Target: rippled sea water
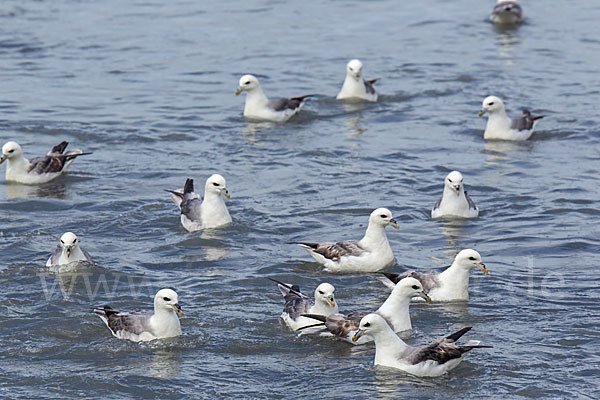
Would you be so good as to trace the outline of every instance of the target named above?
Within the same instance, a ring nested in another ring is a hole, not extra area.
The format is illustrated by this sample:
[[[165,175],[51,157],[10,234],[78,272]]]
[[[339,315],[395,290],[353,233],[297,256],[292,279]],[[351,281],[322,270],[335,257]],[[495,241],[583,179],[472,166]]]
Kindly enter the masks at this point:
[[[498,30],[485,20],[495,1],[343,1],[327,2],[223,1],[6,1],[0,2],[0,141],[18,140],[27,156],[42,155],[62,140],[93,154],[76,160],[68,175],[43,186],[27,186],[3,182],[0,186],[0,287],[0,397],[13,399],[50,398],[445,398],[597,398],[600,381],[599,202],[599,184],[600,4],[596,0],[521,2],[529,20],[516,30]],[[465,339],[478,339],[495,348],[475,351],[455,370],[441,378],[419,378],[372,365],[375,349],[322,339],[298,338],[278,321],[283,301],[268,276],[299,284],[308,294],[323,280],[335,285],[341,312],[377,308],[388,293],[374,275],[329,275],[289,241],[361,238],[371,209],[388,206],[402,226],[387,232],[400,267],[441,268],[462,248],[477,248],[490,270],[490,275],[472,272],[470,304],[415,304],[411,309],[414,328],[409,343],[428,341],[464,326],[474,326]],[[140,344],[116,340],[89,307],[106,304],[125,309],[150,308],[156,290],[175,287],[186,315],[181,319],[183,337]],[[189,176],[200,186],[214,172],[225,175],[232,198],[227,203],[235,223],[223,229],[188,234],[180,225],[178,213],[164,189],[180,188]],[[288,96],[317,93],[298,118],[284,125],[247,123],[242,116],[244,98],[232,95],[241,74],[257,74],[268,96]],[[493,143],[482,140],[485,119],[476,118],[482,99],[491,93],[502,97],[511,115],[526,107],[545,116],[531,140],[521,143]],[[461,223],[430,220],[429,211],[441,193],[443,177],[454,168],[462,171],[468,191],[482,211],[479,218]],[[350,58],[361,58],[367,77],[378,78],[379,103],[346,105],[334,101]],[[74,230],[98,264],[59,274],[43,268],[61,233]]]

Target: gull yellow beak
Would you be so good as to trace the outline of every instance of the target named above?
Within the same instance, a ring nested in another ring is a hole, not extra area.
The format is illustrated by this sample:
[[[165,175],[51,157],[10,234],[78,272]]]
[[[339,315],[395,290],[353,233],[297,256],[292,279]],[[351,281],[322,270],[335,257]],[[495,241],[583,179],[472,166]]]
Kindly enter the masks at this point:
[[[230,195],[227,189],[225,187],[222,191],[223,195],[228,199],[230,199]]]
[[[3,154],[1,158],[0,156],[0,164],[3,163],[6,159]]]
[[[67,257],[70,257],[71,251],[70,247],[69,249],[68,247],[66,251]]]
[[[389,223],[389,225],[397,229],[399,229],[399,225],[395,219],[391,219]]]
[[[419,294],[420,297],[424,299],[427,303],[431,303],[432,300],[431,299],[428,295],[428,294],[423,291],[422,290]]]
[[[460,189],[457,189],[455,188],[456,195],[459,196],[460,196]]]
[[[236,96],[240,94],[243,90],[242,88],[238,88],[235,92],[235,94]]]
[[[175,311],[179,316],[183,316],[184,314],[184,313],[179,304],[176,304],[174,305]]]
[[[479,110],[478,116],[481,117],[486,113],[484,112],[486,111],[482,110],[480,112]]]
[[[358,329],[355,333],[352,338],[352,341],[355,342],[361,337],[364,335],[364,331],[363,331],[360,329]]]
[[[484,274],[488,274],[489,271],[488,270],[484,263],[479,263],[481,264],[477,264],[476,267],[481,270]]]
[[[329,304],[333,307],[335,307],[335,301],[332,299],[328,299]]]

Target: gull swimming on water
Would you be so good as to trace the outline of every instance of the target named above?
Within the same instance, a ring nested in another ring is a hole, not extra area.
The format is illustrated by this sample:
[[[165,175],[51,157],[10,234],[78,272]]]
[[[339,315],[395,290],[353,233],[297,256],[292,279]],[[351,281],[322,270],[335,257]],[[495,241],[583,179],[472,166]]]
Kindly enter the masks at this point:
[[[389,225],[399,230],[399,226],[389,210],[385,208],[379,208],[370,213],[369,222],[364,237],[360,240],[349,240],[338,242],[324,242],[320,243],[302,242],[294,242],[303,248],[319,263],[325,266],[325,270],[332,272],[352,273],[357,272],[376,272],[388,266],[395,264],[395,259],[384,228]]]
[[[484,99],[481,110],[478,114],[481,118],[485,113],[489,114],[488,120],[484,134],[484,139],[512,140],[516,141],[520,141],[529,139],[533,132],[535,126],[538,120],[545,116],[531,114],[528,110],[524,109],[521,116],[511,119],[507,116],[502,100],[495,96],[489,96]]]
[[[498,1],[494,8],[492,13],[489,18],[492,23],[499,24],[512,24],[524,22],[525,18],[522,9],[519,3],[515,0],[498,0]]]
[[[421,284],[416,278],[408,277],[400,281],[386,300],[375,313],[381,316],[392,328],[394,332],[402,332],[412,329],[409,307],[412,298],[417,296],[430,303],[431,300]],[[367,337],[358,340],[352,340],[354,334],[358,328],[360,322],[363,317],[372,312],[354,312],[347,315],[337,314],[332,314],[328,316],[322,316],[310,314],[304,314],[308,317],[322,322],[322,324],[314,324],[305,328],[307,328],[303,334],[318,334],[322,336],[333,336],[344,340],[354,344],[363,344],[373,340]],[[326,328],[316,329],[311,329],[324,324]]]
[[[66,232],[61,237],[56,249],[47,261],[46,266],[48,267],[60,265],[66,265],[73,262],[87,261],[88,262],[93,263],[92,259],[88,252],[80,248],[80,242],[77,236],[71,232]]]
[[[183,227],[190,232],[217,227],[231,223],[232,220],[222,196],[230,198],[225,178],[218,174],[214,174],[206,180],[205,186],[204,201],[194,190],[193,179],[187,178],[183,191],[178,191],[166,190],[172,194],[170,196],[174,203],[180,208],[181,214],[180,220]]]
[[[442,196],[434,206],[431,212],[432,218],[438,218],[444,216],[449,216],[469,218],[473,218],[479,216],[479,210],[475,204],[464,189],[463,181],[463,177],[461,173],[457,171],[451,171],[446,177],[444,183],[444,187]]]
[[[342,88],[336,97],[338,100],[349,99],[360,99],[375,102],[379,98],[373,86],[378,79],[368,80],[363,79],[362,74],[362,70],[363,66],[361,61],[357,59],[349,61],[346,68],[346,76]]]
[[[252,75],[245,75],[240,78],[238,89],[234,92],[237,95],[244,91],[247,93],[243,116],[249,119],[279,122],[285,122],[298,113],[311,95],[307,95],[289,98],[278,98],[269,100],[264,93],[257,78]]]
[[[480,341],[472,340],[463,345],[456,345],[455,342],[472,328],[466,327],[450,335],[423,345],[409,346],[393,331],[385,320],[379,314],[370,314],[362,318],[358,329],[351,340],[357,341],[366,336],[372,337],[375,342],[375,355],[374,364],[399,369],[411,374],[422,377],[436,377],[442,375],[458,366],[463,359],[465,354],[475,348],[491,348],[492,346],[479,345]]]
[[[335,287],[328,283],[321,283],[316,289],[314,293],[314,302],[307,296],[301,293],[298,285],[288,285],[272,278],[268,278],[277,283],[285,301],[284,308],[281,318],[286,323],[288,327],[295,331],[305,326],[314,324],[314,320],[307,317],[302,316],[302,314],[314,314],[327,316],[338,312],[338,306],[334,297]]]
[[[484,274],[488,274],[488,270],[482,261],[479,253],[472,249],[466,249],[459,252],[456,256],[452,265],[442,272],[433,271],[419,272],[412,270],[400,274],[396,273],[382,273],[386,276],[381,280],[387,287],[394,288],[397,283],[408,277],[413,277],[420,281],[425,290],[433,301],[468,301],[469,297],[468,290],[470,271],[475,268],[480,269]]]
[[[13,141],[8,141],[2,148],[2,154],[0,158],[0,164],[7,161],[5,176],[6,180],[26,184],[40,184],[48,182],[62,175],[68,168],[75,158],[81,155],[88,155],[93,153],[84,153],[79,149],[64,152],[69,143],[64,141],[52,148],[46,155],[29,160],[25,159],[20,145]]]
[[[178,302],[178,297],[176,292],[170,289],[163,289],[158,291],[154,298],[154,312],[150,311],[123,312],[115,310],[108,306],[93,309],[94,313],[100,317],[110,330],[113,335],[120,339],[127,339],[135,342],[152,340],[177,336],[181,335],[182,333],[178,316],[182,316],[183,312]]]

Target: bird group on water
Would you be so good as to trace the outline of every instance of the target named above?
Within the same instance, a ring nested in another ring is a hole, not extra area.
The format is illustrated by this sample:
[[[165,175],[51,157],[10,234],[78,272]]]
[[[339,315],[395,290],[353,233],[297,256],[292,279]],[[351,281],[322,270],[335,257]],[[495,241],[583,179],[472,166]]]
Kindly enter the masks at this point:
[[[395,265],[396,261],[386,233],[386,227],[401,228],[388,208],[377,208],[370,215],[364,236],[359,240],[315,242],[293,242],[307,251],[329,273],[378,273],[383,284],[392,291],[377,310],[359,310],[344,314],[340,314],[334,286],[325,282],[318,284],[313,298],[302,293],[298,285],[288,284],[269,276],[277,285],[284,299],[284,307],[281,318],[292,331],[304,336],[332,337],[356,345],[375,342],[374,364],[399,369],[418,376],[439,376],[456,367],[471,349],[491,347],[473,339],[459,346],[456,342],[472,328],[468,327],[426,344],[412,346],[405,343],[398,334],[413,329],[409,309],[412,301],[436,302],[469,301],[469,274],[475,268],[488,275],[488,270],[478,252],[472,249],[465,249],[459,252],[450,266],[442,272],[410,270],[400,273],[382,271]],[[173,337],[183,334],[178,317],[183,315],[176,291],[162,288],[155,294],[153,311],[124,312],[107,306],[93,308],[93,312],[100,317],[115,337],[137,342]],[[193,179],[188,178],[182,189],[166,190],[180,211],[180,223],[189,232],[221,227],[233,222],[224,199],[230,197],[225,178],[214,173],[205,182],[203,196],[195,192]],[[44,184],[64,174],[77,157],[92,154],[78,149],[66,151],[68,143],[64,141],[53,147],[46,155],[26,160],[19,144],[10,140],[2,148],[0,164],[6,162],[5,180],[25,184]],[[240,77],[236,95],[246,92],[243,116],[249,119],[283,123],[298,114],[312,95],[287,98],[270,99],[265,95],[257,78],[251,74]],[[483,101],[479,117],[488,114],[488,121],[483,135],[484,139],[522,141],[530,138],[536,124],[542,117],[524,109],[521,115],[512,119],[507,116],[502,99],[489,95]],[[444,179],[442,195],[431,210],[431,218],[477,218],[480,210],[468,195],[460,172],[452,171]],[[363,77],[363,64],[359,59],[347,62],[345,79],[336,100],[377,102],[378,94],[374,87],[377,79],[368,80]],[[46,267],[61,267],[83,262],[93,263],[92,257],[80,247],[80,241],[76,234],[67,231],[61,237],[56,249],[46,262]],[[518,24],[524,21],[522,9],[516,0],[498,0],[489,19],[494,24]]]

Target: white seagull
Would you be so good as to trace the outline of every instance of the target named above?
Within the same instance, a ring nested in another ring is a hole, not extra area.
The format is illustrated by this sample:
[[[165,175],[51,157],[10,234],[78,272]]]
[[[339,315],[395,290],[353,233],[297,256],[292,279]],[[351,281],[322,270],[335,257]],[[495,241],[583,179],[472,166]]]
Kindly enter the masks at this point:
[[[298,113],[311,95],[307,95],[290,98],[278,98],[269,100],[264,93],[257,78],[252,75],[245,75],[240,78],[238,89],[234,92],[237,95],[244,91],[247,93],[243,116],[249,119],[278,122],[285,122]]]
[[[424,345],[410,346],[400,339],[381,316],[376,314],[369,314],[361,320],[358,331],[354,335],[352,340],[359,340],[366,335],[372,337],[375,342],[375,355],[374,364],[399,369],[416,376],[423,377],[436,377],[442,375],[456,367],[463,359],[465,354],[475,348],[491,348],[492,346],[479,345],[480,341],[472,340],[463,345],[453,344],[472,327],[466,327],[452,334]]]
[[[122,312],[115,310],[108,306],[93,309],[94,313],[98,315],[104,322],[114,336],[120,339],[127,339],[135,342],[152,340],[177,336],[181,335],[182,333],[178,316],[182,316],[183,312],[178,303],[178,297],[176,292],[170,289],[163,289],[158,291],[154,298],[154,312],[150,311]]]
[[[304,314],[314,314],[326,316],[333,314],[338,313],[338,306],[335,300],[334,295],[335,290],[334,286],[328,283],[321,283],[316,289],[314,293],[314,302],[305,295],[301,293],[298,285],[288,285],[272,278],[268,278],[277,283],[285,302],[283,312],[281,316],[282,320],[286,323],[289,328],[295,331],[308,325],[314,325],[315,321],[307,317],[301,316]]]
[[[352,273],[359,272],[376,272],[395,263],[395,258],[387,238],[385,227],[389,225],[399,230],[399,226],[389,210],[385,208],[379,208],[370,213],[369,222],[364,237],[360,240],[349,240],[338,242],[325,242],[321,243],[295,242],[304,249],[319,263],[325,266],[326,270],[332,272]]]
[[[511,119],[507,116],[502,100],[495,96],[489,96],[484,99],[481,110],[478,115],[480,117],[487,113],[489,114],[488,120],[484,134],[484,139],[491,139],[506,140],[521,141],[529,139],[533,132],[535,126],[538,120],[545,116],[531,114],[528,110],[524,109],[521,116]]]
[[[382,279],[383,284],[393,289],[397,283],[408,277],[413,277],[420,281],[425,290],[433,301],[468,301],[469,297],[468,290],[470,271],[475,268],[480,269],[484,274],[488,274],[488,270],[482,261],[480,255],[477,251],[470,249],[466,249],[459,252],[456,256],[452,265],[440,273],[436,271],[419,272],[412,270],[400,274],[396,273],[382,273],[387,277]]]
[[[474,218],[479,215],[479,211],[476,205],[467,194],[464,188],[463,181],[463,177],[461,173],[457,171],[451,171],[446,177],[444,183],[444,187],[442,196],[434,206],[431,212],[432,218],[437,218],[447,216],[469,218]]]
[[[232,220],[222,196],[230,198],[229,192],[226,186],[226,182],[225,178],[218,174],[212,174],[206,181],[205,185],[204,200],[194,191],[193,179],[187,179],[183,191],[178,191],[166,190],[172,194],[170,196],[174,203],[180,208],[181,214],[180,220],[183,227],[190,232],[206,229],[214,228],[231,223]]]
[[[394,332],[402,332],[412,329],[409,307],[412,298],[417,296],[430,303],[431,300],[421,284],[417,279],[409,277],[400,281],[386,300],[375,313],[382,317],[392,327]],[[362,318],[372,312],[354,312],[347,315],[337,314],[332,314],[328,316],[323,316],[311,314],[303,314],[322,323],[305,327],[306,329],[302,334],[318,334],[322,336],[333,336],[356,345],[366,343],[373,340],[367,337],[358,340],[352,340],[353,336],[357,329]],[[318,329],[318,327],[324,324],[325,328]]]
[[[492,23],[499,24],[511,24],[522,23],[525,19],[522,9],[519,3],[515,0],[498,0],[494,8],[492,13],[489,18]]]
[[[361,61],[357,59],[349,61],[346,68],[346,76],[342,88],[336,97],[338,100],[351,99],[359,99],[374,102],[379,98],[373,86],[378,79],[368,80],[363,79],[362,74],[362,70],[363,66]]]
[[[60,176],[65,172],[76,157],[82,155],[88,155],[93,153],[84,153],[80,150],[71,150],[65,153],[68,142],[64,141],[53,147],[47,155],[29,160],[25,159],[20,145],[13,141],[8,141],[2,148],[2,154],[0,158],[0,164],[7,160],[7,165],[5,175],[6,181],[12,181],[25,184],[40,184],[48,182]]]
[[[48,267],[62,265],[66,265],[73,262],[78,262],[85,261],[91,263],[93,263],[92,259],[88,252],[80,248],[80,242],[77,236],[71,232],[66,232],[61,236],[59,244],[52,255],[48,259],[46,265]]]

